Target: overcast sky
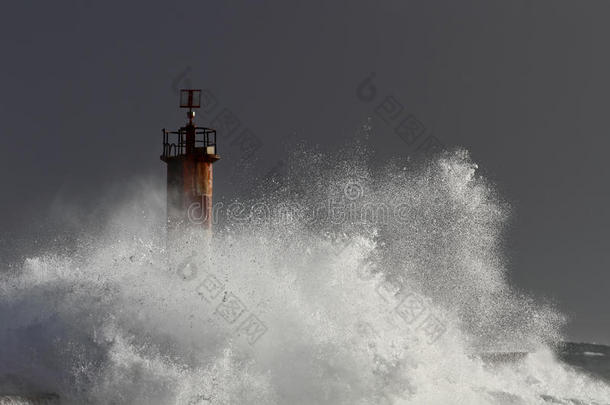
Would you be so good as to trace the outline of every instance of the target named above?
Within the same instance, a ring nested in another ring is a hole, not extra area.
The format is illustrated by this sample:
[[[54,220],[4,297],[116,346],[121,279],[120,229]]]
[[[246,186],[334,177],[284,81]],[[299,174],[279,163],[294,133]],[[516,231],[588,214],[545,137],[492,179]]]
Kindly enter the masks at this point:
[[[228,108],[262,143],[254,164],[257,171],[267,171],[278,159],[283,141],[293,135],[330,149],[347,141],[375,108],[355,95],[358,84],[373,71],[379,98],[392,94],[442,145],[464,147],[515,208],[509,238],[510,282],[518,288],[558,302],[561,309],[571,317],[570,339],[610,343],[608,254],[609,250],[608,127],[610,3],[606,1],[513,0],[377,1],[196,1],[184,2],[36,2],[24,1],[4,3],[0,14],[2,159],[0,221],[4,254],[39,230],[32,223],[39,223],[57,198],[86,206],[96,201],[101,193],[132,178],[147,176],[164,180],[164,165],[159,159],[162,127],[176,127],[183,122],[183,113],[176,108],[176,88],[191,86],[211,89],[220,108]],[[383,158],[413,151],[387,125],[374,120],[376,152]],[[217,167],[216,194],[235,193],[223,178],[229,171]],[[219,141],[225,163],[238,153]]]

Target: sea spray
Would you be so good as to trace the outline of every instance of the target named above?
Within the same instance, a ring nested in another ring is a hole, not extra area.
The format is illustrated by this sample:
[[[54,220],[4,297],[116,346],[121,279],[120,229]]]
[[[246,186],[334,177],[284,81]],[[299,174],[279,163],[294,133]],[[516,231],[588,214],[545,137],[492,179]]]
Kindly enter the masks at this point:
[[[330,156],[306,149],[295,152],[284,178],[264,185],[248,199],[220,202],[214,237],[209,241],[190,233],[167,246],[161,212],[133,215],[133,207],[119,212],[106,231],[89,237],[68,254],[52,253],[26,259],[20,270],[4,273],[0,285],[0,353],[4,390],[58,393],[63,403],[198,404],[531,404],[571,397],[589,403],[609,403],[610,387],[557,362],[548,345],[561,339],[562,316],[550,305],[521,294],[510,286],[502,244],[503,232],[510,210],[490,184],[477,175],[477,168],[464,151],[446,153],[428,162],[392,161],[379,170],[368,166],[366,154],[357,148]],[[478,354],[495,351],[526,351],[531,354],[501,365],[484,361]]]

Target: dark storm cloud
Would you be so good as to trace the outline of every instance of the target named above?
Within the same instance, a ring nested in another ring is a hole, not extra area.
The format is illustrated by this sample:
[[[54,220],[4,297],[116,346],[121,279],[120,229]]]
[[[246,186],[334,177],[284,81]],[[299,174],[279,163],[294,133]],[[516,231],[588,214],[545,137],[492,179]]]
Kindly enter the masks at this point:
[[[163,182],[164,168],[159,159],[162,127],[175,128],[183,122],[183,113],[176,108],[178,86],[209,88],[217,98],[216,110],[199,116],[208,125],[224,108],[241,122],[235,135],[218,133],[223,157],[216,170],[216,195],[229,196],[240,192],[230,178],[238,173],[267,173],[281,167],[283,147],[289,137],[303,138],[324,148],[333,148],[349,139],[370,116],[374,137],[371,141],[379,160],[411,151],[410,141],[422,142],[431,135],[444,147],[465,146],[516,209],[509,238],[511,279],[516,286],[559,301],[561,309],[572,316],[571,338],[610,342],[610,329],[606,313],[610,283],[607,230],[609,222],[607,107],[609,57],[607,50],[609,4],[595,1],[466,1],[357,1],[161,2],[84,4],[80,2],[13,2],[4,6],[0,20],[2,59],[2,95],[0,110],[3,136],[1,222],[4,254],[37,233],[54,203],[67,200],[80,207],[95,206],[100,194],[132,177],[149,176]],[[370,103],[357,96],[358,85],[375,71],[376,100]],[[395,121],[385,121],[378,113],[402,111]],[[390,96],[399,104],[379,106]],[[242,169],[232,167],[237,158],[245,161]]]

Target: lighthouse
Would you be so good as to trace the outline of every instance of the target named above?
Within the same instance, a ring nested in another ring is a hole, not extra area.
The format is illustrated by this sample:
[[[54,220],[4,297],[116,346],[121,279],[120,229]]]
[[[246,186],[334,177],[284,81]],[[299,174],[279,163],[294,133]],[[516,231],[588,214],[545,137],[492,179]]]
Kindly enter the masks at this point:
[[[188,109],[186,125],[175,131],[169,131],[163,128],[163,151],[160,157],[167,165],[167,222],[168,232],[183,230],[201,229],[210,231],[212,226],[213,170],[213,165],[220,157],[217,150],[216,137],[216,130],[209,128],[195,126],[195,109],[200,108],[201,98],[201,89],[182,89],[180,93],[180,108]]]

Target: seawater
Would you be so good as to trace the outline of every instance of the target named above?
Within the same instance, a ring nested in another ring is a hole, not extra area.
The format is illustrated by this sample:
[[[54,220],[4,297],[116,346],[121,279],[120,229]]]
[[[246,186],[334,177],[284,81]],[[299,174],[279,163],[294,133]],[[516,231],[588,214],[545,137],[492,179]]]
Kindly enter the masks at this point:
[[[475,404],[610,403],[610,388],[605,381],[561,361],[555,353],[555,343],[561,341],[565,318],[547,301],[521,293],[510,283],[503,246],[510,208],[493,186],[478,174],[466,151],[449,152],[427,161],[394,160],[380,169],[369,166],[366,154],[357,148],[330,155],[305,149],[293,153],[285,177],[269,179],[249,197],[224,202],[218,206],[214,237],[186,233],[167,243],[162,209],[141,211],[142,195],[118,207],[104,230],[80,239],[75,247],[25,258],[21,266],[4,269],[0,283],[0,392],[20,394],[35,392],[56,393],[64,404]],[[512,353],[507,361],[490,361],[488,353]],[[160,191],[145,190],[150,199],[163,200]]]

